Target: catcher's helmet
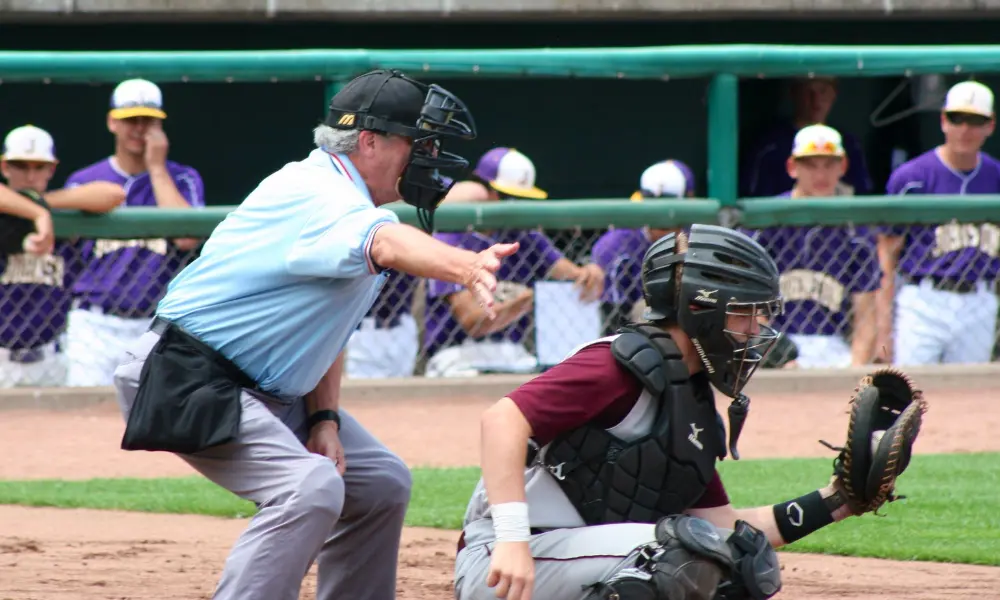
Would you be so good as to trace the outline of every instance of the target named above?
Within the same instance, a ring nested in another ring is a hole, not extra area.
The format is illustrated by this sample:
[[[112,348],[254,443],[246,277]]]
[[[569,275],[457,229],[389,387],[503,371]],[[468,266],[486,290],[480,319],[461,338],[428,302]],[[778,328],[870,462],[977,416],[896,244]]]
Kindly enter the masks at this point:
[[[736,314],[771,319],[783,310],[777,265],[767,251],[754,240],[739,231],[719,226],[695,224],[687,232],[671,233],[653,243],[643,257],[642,282],[646,306],[643,318],[650,321],[676,324],[691,340],[716,388],[730,397],[736,397],[777,337],[777,331],[761,323],[759,334],[752,337],[727,328],[728,316]]]
[[[444,139],[473,140],[477,134],[471,113],[458,97],[435,84],[427,85],[410,78],[399,71],[379,69],[362,75],[349,82],[332,98],[325,124],[336,129],[369,130],[412,138],[412,148],[409,163],[398,184],[400,194],[405,202],[416,207],[422,226],[429,232],[433,227],[433,212],[452,185],[452,180],[440,175],[438,169],[464,169],[470,164],[464,157],[441,150]]]

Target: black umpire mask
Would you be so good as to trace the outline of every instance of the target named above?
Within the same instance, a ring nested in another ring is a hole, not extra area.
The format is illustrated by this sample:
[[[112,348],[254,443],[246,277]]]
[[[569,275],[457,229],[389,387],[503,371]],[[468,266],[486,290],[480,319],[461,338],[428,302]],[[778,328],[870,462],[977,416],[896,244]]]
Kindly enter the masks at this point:
[[[416,207],[421,227],[429,234],[433,229],[433,213],[454,182],[440,174],[440,169],[465,169],[470,164],[462,156],[442,150],[444,141],[450,139],[473,140],[476,136],[476,129],[471,113],[458,97],[435,84],[427,85],[412,79],[396,70],[377,70],[360,76],[349,83],[332,98],[326,124],[336,129],[357,129],[404,136],[413,140],[408,163],[397,184],[397,189],[404,202]]]

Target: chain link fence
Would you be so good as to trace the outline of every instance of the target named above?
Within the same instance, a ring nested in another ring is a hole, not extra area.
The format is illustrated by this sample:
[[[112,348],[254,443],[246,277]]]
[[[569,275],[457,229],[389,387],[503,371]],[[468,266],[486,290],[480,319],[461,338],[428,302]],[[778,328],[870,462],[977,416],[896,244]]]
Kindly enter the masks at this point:
[[[145,331],[168,284],[197,254],[194,250],[182,251],[173,240],[155,238],[134,240],[102,239],[58,239],[51,255],[15,254],[0,258],[0,379],[0,387],[104,386],[113,384],[113,371],[123,361],[127,347]]]
[[[840,367],[871,361],[988,362],[997,358],[997,236],[990,226],[945,225],[886,228],[839,226],[786,227],[744,231],[770,250],[782,272],[781,287],[786,311],[772,323],[784,334],[767,359],[768,367]],[[613,333],[623,321],[639,319],[643,310],[640,262],[651,241],[669,230],[616,228],[599,230],[502,230],[436,234],[446,243],[481,251],[495,241],[519,241],[522,247],[501,267],[495,321],[489,321],[471,295],[458,286],[391,273],[378,300],[348,342],[347,377],[456,377],[490,373],[530,373],[544,370],[584,342]],[[42,257],[17,254],[0,259],[0,387],[108,385],[129,344],[147,329],[149,321],[171,278],[197,256],[197,249],[184,251],[171,239],[99,240],[60,240],[54,255]],[[896,259],[897,271],[891,279],[882,277],[877,234],[909,234]],[[581,287],[575,283],[591,262],[603,270],[597,286]],[[893,303],[878,300],[886,279],[894,284]],[[580,298],[588,292],[597,299]]]

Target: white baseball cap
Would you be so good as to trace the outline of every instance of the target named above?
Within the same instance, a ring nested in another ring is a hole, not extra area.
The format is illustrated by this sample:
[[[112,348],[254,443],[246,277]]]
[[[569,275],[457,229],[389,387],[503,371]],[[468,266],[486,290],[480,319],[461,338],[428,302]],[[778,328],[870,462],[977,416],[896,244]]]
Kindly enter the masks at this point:
[[[547,199],[547,192],[535,186],[536,172],[534,164],[527,156],[512,148],[498,147],[487,152],[480,158],[474,171],[477,176],[499,192],[518,198],[531,199]]]
[[[954,112],[974,114],[990,118],[994,117],[994,95],[988,87],[978,82],[972,81],[963,81],[951,87],[946,96],[943,112]]]
[[[798,131],[794,139],[791,157],[796,158],[803,158],[817,156],[823,156],[842,157],[846,156],[841,135],[838,131],[828,126],[820,124],[805,126]]]
[[[25,125],[11,130],[7,135],[3,144],[3,151],[0,159],[7,161],[28,161],[52,163],[57,163],[54,148],[54,141],[51,135],[43,129],[30,125]]]
[[[122,82],[117,86],[112,94],[110,116],[116,119],[124,119],[133,117],[144,116],[165,119],[167,115],[163,110],[163,100],[160,88],[153,82],[142,79],[131,79]]]
[[[672,197],[681,198],[686,196],[688,191],[688,178],[676,161],[668,160],[653,164],[644,170],[640,178],[640,191],[633,195],[632,200],[639,201],[644,197]]]

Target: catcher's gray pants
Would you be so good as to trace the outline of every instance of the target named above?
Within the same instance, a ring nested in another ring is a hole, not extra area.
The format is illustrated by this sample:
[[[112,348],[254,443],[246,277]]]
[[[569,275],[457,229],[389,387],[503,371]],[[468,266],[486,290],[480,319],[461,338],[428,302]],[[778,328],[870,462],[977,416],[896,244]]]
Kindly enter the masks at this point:
[[[192,455],[179,455],[210,480],[258,506],[259,511],[231,550],[213,599],[220,600],[298,600],[302,579],[318,557],[318,600],[393,600],[395,596],[397,558],[403,521],[410,495],[411,477],[407,466],[343,410],[340,436],[348,469],[342,478],[330,459],[306,451],[305,402],[283,403],[272,398],[259,397],[243,391],[241,429],[237,442]],[[132,346],[114,378],[122,414],[126,420],[135,398],[143,362],[159,336],[149,331]]]
[[[555,530],[531,536],[530,544],[535,562],[535,580],[532,598],[540,600],[581,600],[589,594],[588,586],[601,581],[629,565],[625,561],[638,546],[655,542],[654,524],[623,523],[606,525]],[[458,553],[455,569],[455,599],[460,600],[496,600],[495,589],[487,586],[491,555],[495,542],[491,519],[485,518],[471,523],[464,529],[466,547]]]
[[[655,526],[651,524],[631,523],[620,523],[559,529],[532,535],[529,543],[535,562],[535,578],[532,600],[583,600],[591,593],[590,587],[633,565],[637,548],[655,542]],[[495,543],[492,520],[484,518],[469,523],[463,531],[466,547],[459,552],[456,559],[454,592],[456,600],[496,600],[495,588],[487,587],[491,556]],[[732,531],[720,527],[719,532],[726,538]]]

